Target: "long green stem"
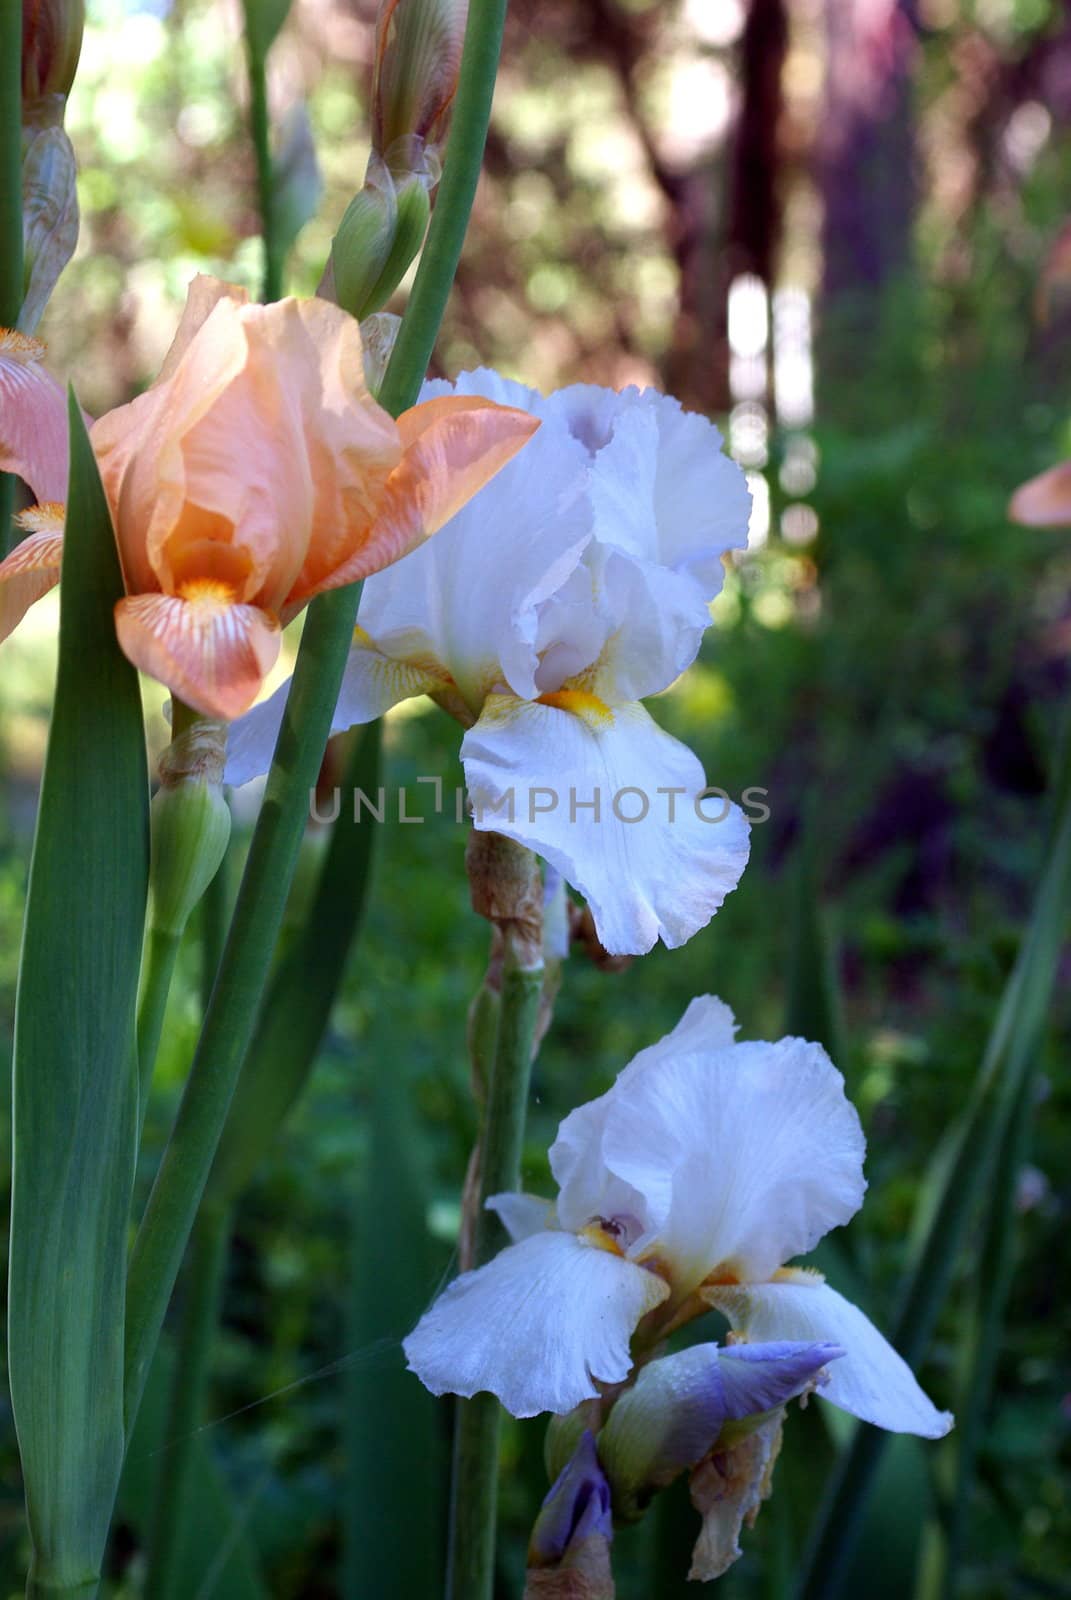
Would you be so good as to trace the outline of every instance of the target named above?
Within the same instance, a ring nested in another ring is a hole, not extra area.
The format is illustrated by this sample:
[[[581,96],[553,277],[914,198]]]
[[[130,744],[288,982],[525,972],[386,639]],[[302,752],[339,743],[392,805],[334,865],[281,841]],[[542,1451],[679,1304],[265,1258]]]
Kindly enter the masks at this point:
[[[356,586],[320,596],[310,607],[287,706],[219,972],[186,1089],[135,1243],[129,1269],[126,1362],[127,1428],[132,1427],[158,1335],[252,1033],[308,815],[308,798],[319,768],[350,645],[359,596]],[[472,0],[449,154],[426,250],[379,399],[395,415],[416,400],[459,258],[483,153],[504,18],[505,0]]]
[[[256,165],[257,188],[263,246],[263,274],[261,300],[267,304],[278,300],[282,293],[284,255],[278,233],[274,167],[272,154],[265,57],[253,43],[247,31],[247,56],[250,92],[250,129]]]
[[[0,0],[0,328],[15,328],[23,300],[23,257],[21,107],[22,7],[14,0]],[[14,480],[7,474],[0,474],[0,557],[10,549]]]
[[[943,1176],[922,1248],[908,1275],[890,1338],[909,1365],[915,1366],[924,1358],[972,1217],[1000,1145],[1006,1137],[1032,1072],[1063,944],[1071,895],[1071,738],[1064,736],[1054,792],[1054,811],[1044,874],[1024,940],[1004,994],[954,1152]],[[839,1460],[808,1549],[798,1590],[799,1600],[828,1600],[837,1594],[856,1540],[869,1492],[887,1435],[862,1424]]]
[[[208,1363],[217,1322],[230,1230],[230,1211],[205,1210],[199,1216],[184,1277],[185,1294],[162,1460],[148,1550],[145,1594],[156,1600],[184,1600],[173,1588],[179,1570],[176,1556],[185,1522],[185,1513],[198,1429],[203,1415]]]
[[[160,1041],[170,987],[181,941],[179,935],[150,926],[147,931],[137,1015],[137,1039],[139,1070],[139,1126],[144,1123],[144,1116]]]
[[[517,1188],[533,1051],[542,987],[542,966],[519,966],[507,935],[497,1038],[483,1133],[479,1193],[474,1232],[474,1265],[479,1266],[493,1254],[500,1240],[501,1223],[484,1205],[490,1195]],[[452,1478],[448,1570],[448,1600],[490,1600],[493,1588],[500,1414],[497,1399],[482,1393],[472,1399],[458,1402]]]

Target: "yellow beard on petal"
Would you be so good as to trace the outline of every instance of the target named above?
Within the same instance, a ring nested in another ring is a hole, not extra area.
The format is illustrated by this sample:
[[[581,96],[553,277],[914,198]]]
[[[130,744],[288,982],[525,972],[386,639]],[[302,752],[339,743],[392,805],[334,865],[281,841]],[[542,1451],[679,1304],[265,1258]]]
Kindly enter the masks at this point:
[[[236,598],[235,588],[230,584],[217,578],[200,578],[188,580],[178,586],[178,597],[189,602],[226,606],[234,603]]]
[[[0,355],[23,365],[29,365],[41,361],[45,353],[45,345],[38,339],[14,330],[0,328]]]
[[[798,1267],[786,1266],[778,1269],[774,1272],[771,1281],[816,1286],[825,1282],[825,1275],[817,1269],[809,1267]]]
[[[569,712],[577,716],[591,727],[597,728],[612,725],[614,720],[611,708],[599,697],[587,691],[578,689],[564,689],[539,695],[538,703]]]

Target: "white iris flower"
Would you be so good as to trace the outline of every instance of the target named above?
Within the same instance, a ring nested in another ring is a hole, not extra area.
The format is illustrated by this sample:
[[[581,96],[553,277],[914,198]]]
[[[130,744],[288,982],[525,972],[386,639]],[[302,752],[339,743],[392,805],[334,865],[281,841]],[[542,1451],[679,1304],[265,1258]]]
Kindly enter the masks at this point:
[[[811,1271],[784,1265],[811,1250],[827,1231],[848,1221],[863,1201],[864,1137],[840,1075],[820,1046],[798,1039],[737,1044],[732,1014],[719,999],[694,999],[673,1033],[636,1056],[605,1095],[576,1109],[562,1122],[549,1159],[560,1192],[554,1204],[518,1193],[491,1200],[515,1242],[479,1270],[461,1275],[437,1300],[404,1344],[410,1367],[434,1393],[492,1391],[515,1416],[566,1411],[629,1377],[634,1361],[672,1330],[710,1306],[720,1310],[747,1341],[840,1346],[821,1396],[854,1415],[887,1429],[939,1438],[953,1423],[925,1395],[905,1363],[863,1313]]]
[[[747,826],[738,808],[705,791],[703,768],[689,749],[661,731],[640,702],[666,688],[694,660],[723,576],[722,555],[746,542],[749,496],[741,470],[721,453],[718,430],[656,392],[576,386],[546,397],[485,370],[424,388],[425,400],[454,393],[504,401],[539,416],[542,427],[511,464],[425,546],[364,585],[357,630],[333,723],[333,732],[372,720],[406,697],[429,693],[463,722],[461,754],[476,827],[508,835],[538,852],[589,900],[601,942],[614,955],[647,951],[659,939],[678,947],[707,923],[739,879],[748,855]],[[226,781],[242,783],[268,769],[288,685],[232,727]]]

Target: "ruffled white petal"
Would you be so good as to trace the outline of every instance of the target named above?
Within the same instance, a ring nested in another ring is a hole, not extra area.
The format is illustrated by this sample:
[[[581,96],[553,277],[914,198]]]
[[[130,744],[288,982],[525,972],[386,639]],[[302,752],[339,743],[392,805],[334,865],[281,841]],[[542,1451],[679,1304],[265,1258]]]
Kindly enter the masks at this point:
[[[621,1382],[631,1369],[630,1336],[643,1315],[667,1297],[665,1282],[622,1258],[563,1232],[545,1231],[506,1248],[486,1266],[458,1278],[445,1290],[403,1344],[409,1367],[433,1394],[449,1392],[468,1397],[487,1389],[515,1416],[523,1417],[545,1412],[565,1413],[585,1399],[597,1397],[594,1381]]]
[[[719,592],[723,580],[722,553],[746,545],[751,500],[743,471],[722,452],[722,439],[717,429],[699,414],[685,412],[676,400],[652,390],[627,389],[621,393],[581,384],[549,397],[548,408],[567,417],[572,433],[592,452],[592,499],[597,537],[690,579],[707,601]]]
[[[831,1341],[841,1346],[846,1354],[829,1368],[829,1380],[818,1392],[849,1413],[890,1431],[912,1433],[929,1438],[943,1437],[954,1425],[951,1413],[938,1411],[921,1388],[908,1366],[862,1311],[822,1281],[802,1279],[704,1291],[704,1298],[727,1316],[732,1326],[751,1340]]]
[[[350,652],[331,726],[332,735],[372,721],[403,700],[443,687],[444,675],[436,670],[393,660],[358,641]],[[273,695],[239,719],[230,727],[224,781],[236,787],[266,773],[270,766],[292,679],[285,682]]]
[[[584,497],[585,473],[582,452],[559,425],[544,425],[523,450],[427,543],[400,562],[366,581],[358,619],[373,645],[389,658],[423,667],[433,664],[448,674],[475,713],[491,689],[506,684],[521,696],[535,696],[536,646],[540,606],[567,581],[590,539],[590,509]]]
[[[604,641],[594,664],[584,675],[574,674],[585,687],[611,704],[639,700],[664,690],[695,660],[711,615],[700,587],[690,577],[648,560],[625,554],[616,549],[594,543],[585,555]],[[561,684],[547,681],[548,658],[538,676],[541,689],[557,688]]]
[[[607,1171],[602,1149],[603,1134],[615,1097],[629,1090],[639,1076],[656,1070],[681,1054],[720,1052],[733,1044],[737,1026],[730,1008],[714,996],[700,996],[692,999],[676,1027],[659,1041],[636,1054],[607,1093],[574,1109],[561,1123],[549,1155],[551,1170],[560,1190],[559,1209],[571,1228],[580,1228],[593,1216],[633,1215],[641,1224],[641,1231],[647,1230],[646,1202],[640,1193]]]
[[[487,1198],[486,1207],[497,1214],[510,1236],[512,1242],[516,1243],[532,1235],[557,1226],[554,1201],[518,1192],[505,1192]]]
[[[539,852],[588,898],[602,945],[614,954],[646,952],[660,938],[672,949],[684,943],[709,921],[739,880],[748,856],[748,829],[739,809],[714,798],[695,806],[706,784],[700,765],[690,750],[661,731],[640,704],[586,709],[581,696],[578,711],[497,695],[490,697],[476,725],[466,733],[461,750],[477,827],[507,834]]]
[[[861,1203],[865,1187],[862,1171],[865,1143],[856,1112],[845,1096],[843,1079],[820,1046],[791,1038],[774,1043],[751,1042],[712,1052],[702,1049],[654,1064],[611,1090],[599,1144],[599,1162],[611,1193],[622,1183],[641,1197],[644,1228],[629,1251],[636,1260],[653,1253],[672,1269],[675,1298],[689,1292],[712,1273],[746,1282],[766,1280],[787,1258],[807,1252],[829,1229],[847,1221]],[[577,1203],[589,1204],[598,1197],[590,1181],[582,1191],[563,1190],[558,1209],[564,1227],[578,1226]],[[812,1336],[763,1333],[762,1339]]]

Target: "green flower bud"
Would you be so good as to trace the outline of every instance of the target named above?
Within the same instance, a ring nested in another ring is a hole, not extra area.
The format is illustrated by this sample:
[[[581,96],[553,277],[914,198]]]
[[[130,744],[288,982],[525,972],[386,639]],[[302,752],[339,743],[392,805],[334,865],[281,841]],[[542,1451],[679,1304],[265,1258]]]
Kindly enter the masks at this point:
[[[191,914],[219,869],[229,840],[231,824],[230,812],[221,788],[227,725],[201,718],[174,739],[161,761],[160,785],[151,806],[150,927],[160,932],[180,937]]]
[[[359,320],[378,310],[382,303],[373,294],[382,276],[393,247],[397,222],[397,197],[394,181],[386,165],[374,155],[369,162],[364,184],[345,212],[333,241],[329,268],[336,304]]]
[[[331,295],[341,307],[362,322],[384,306],[421,248],[430,215],[428,171],[404,172],[399,179],[378,155],[373,154],[369,162],[364,185],[345,213],[334,240],[329,267],[320,292]]]
[[[396,186],[396,217],[393,241],[379,277],[370,292],[367,315],[385,305],[421,249],[430,217],[430,200],[425,177],[411,173]]]
[[[556,1480],[576,1451],[586,1430],[597,1435],[599,1424],[599,1401],[585,1401],[568,1413],[552,1416],[548,1424],[544,1441],[544,1462],[548,1479],[552,1483]]]

